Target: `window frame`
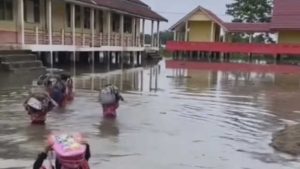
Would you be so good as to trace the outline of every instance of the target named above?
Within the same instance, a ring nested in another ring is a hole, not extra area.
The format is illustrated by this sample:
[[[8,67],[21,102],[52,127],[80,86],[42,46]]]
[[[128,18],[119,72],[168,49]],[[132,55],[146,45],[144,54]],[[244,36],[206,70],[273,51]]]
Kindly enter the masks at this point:
[[[2,16],[1,18],[1,14],[0,14],[0,21],[13,21],[14,19],[14,11],[13,13],[14,7],[14,1],[12,0],[0,0],[0,4],[2,7],[2,11],[0,7],[0,12],[1,13],[3,14],[2,15]]]

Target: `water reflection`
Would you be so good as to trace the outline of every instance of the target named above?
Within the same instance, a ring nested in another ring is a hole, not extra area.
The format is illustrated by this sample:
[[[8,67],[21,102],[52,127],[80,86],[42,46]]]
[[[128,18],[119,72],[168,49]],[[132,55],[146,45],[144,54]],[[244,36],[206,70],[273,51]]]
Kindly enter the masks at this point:
[[[96,168],[102,168],[163,169],[213,168],[217,169],[230,168],[239,168],[255,169],[259,168],[288,169],[300,167],[297,160],[274,151],[269,145],[272,133],[286,124],[286,120],[295,121],[300,118],[300,106],[297,102],[300,98],[300,85],[299,81],[300,75],[261,73],[248,72],[244,73],[213,71],[203,71],[180,69],[164,69],[164,61],[160,65],[124,70],[118,70],[107,73],[100,73],[95,69],[79,73],[81,68],[77,67],[75,80],[76,88],[76,97],[73,103],[63,110],[56,110],[50,113],[45,127],[31,127],[21,104],[27,93],[26,87],[31,81],[20,81],[14,80],[16,90],[11,90],[9,84],[0,89],[0,142],[3,146],[0,151],[0,162],[2,166],[16,168],[20,166],[30,168],[33,160],[38,152],[42,149],[44,137],[51,131],[63,130],[68,131],[78,130],[87,134],[92,148],[91,167]],[[108,83],[113,83],[123,91],[126,102],[120,104],[118,120],[101,119],[101,105],[97,102],[98,91]],[[11,163],[11,159],[18,159],[19,163]],[[7,80],[12,77],[2,77]],[[27,77],[32,80],[36,77]],[[163,158],[158,155],[163,154]]]
[[[106,138],[112,136],[117,137],[119,134],[120,133],[118,123],[116,119],[109,119],[103,118],[100,123],[99,127],[100,131],[100,136],[104,138]]]
[[[131,91],[142,92],[147,90],[149,92],[158,90],[158,79],[160,72],[160,66],[156,66],[148,69],[143,69],[139,68],[135,69],[120,71],[115,71],[110,73],[96,74],[84,74],[80,76],[79,76],[75,79],[76,89],[81,89],[94,91],[98,91],[100,90],[108,84],[113,84],[117,86],[120,90],[125,92],[127,91]]]

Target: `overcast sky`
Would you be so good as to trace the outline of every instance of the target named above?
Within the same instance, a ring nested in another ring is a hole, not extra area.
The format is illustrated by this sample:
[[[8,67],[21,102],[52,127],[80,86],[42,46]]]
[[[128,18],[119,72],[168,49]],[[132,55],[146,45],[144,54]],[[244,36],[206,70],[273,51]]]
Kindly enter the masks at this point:
[[[141,0],[144,2],[148,4],[152,9],[153,10],[157,12],[169,20],[169,22],[167,23],[162,23],[160,28],[162,29],[160,30],[166,30],[181,18],[194,9],[198,6],[200,5],[205,8],[209,9],[222,19],[226,21],[230,21],[230,17],[225,15],[226,8],[225,4],[232,2],[232,0]],[[149,23],[147,23],[147,33],[149,30]]]

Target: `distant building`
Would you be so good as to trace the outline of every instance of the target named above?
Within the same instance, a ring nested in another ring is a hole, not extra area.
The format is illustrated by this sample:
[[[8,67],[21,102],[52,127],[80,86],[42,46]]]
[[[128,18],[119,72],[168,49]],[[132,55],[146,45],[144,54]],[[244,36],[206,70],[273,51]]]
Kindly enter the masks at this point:
[[[221,61],[229,61],[232,53],[243,53],[248,55],[250,62],[252,54],[265,54],[274,56],[276,58],[276,62],[280,60],[281,55],[300,55],[300,0],[274,0],[274,7],[271,23],[237,23],[225,22],[209,10],[199,6],[185,16],[172,26],[170,29],[174,34],[173,41],[167,42],[167,50],[173,53],[173,58],[185,58]],[[257,44],[253,43],[253,33],[271,33],[276,34],[278,44]],[[247,33],[249,36],[249,44],[241,43],[232,43],[232,35],[235,33]]]

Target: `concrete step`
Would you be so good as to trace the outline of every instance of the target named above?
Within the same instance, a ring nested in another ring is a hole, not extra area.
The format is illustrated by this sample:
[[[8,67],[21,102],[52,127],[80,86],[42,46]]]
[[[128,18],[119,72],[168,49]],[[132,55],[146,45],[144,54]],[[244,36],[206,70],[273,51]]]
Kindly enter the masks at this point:
[[[30,54],[33,52],[29,50],[0,50],[0,55],[8,55],[23,54]]]
[[[37,60],[33,60],[29,61],[25,61],[9,62],[2,62],[2,65],[7,68],[10,69],[21,69],[25,68],[38,67],[42,67],[43,65],[41,61]]]
[[[15,73],[29,73],[34,71],[35,72],[45,73],[46,71],[46,67],[42,66],[43,67],[32,67],[24,68],[18,69],[20,68],[16,69],[15,68],[10,70],[11,71]]]
[[[4,54],[6,55],[0,54],[0,61],[3,62],[14,62],[25,61],[36,60],[36,55],[32,54]]]

